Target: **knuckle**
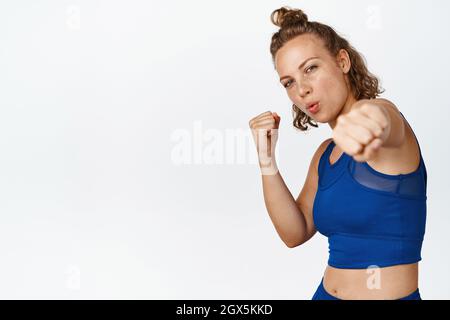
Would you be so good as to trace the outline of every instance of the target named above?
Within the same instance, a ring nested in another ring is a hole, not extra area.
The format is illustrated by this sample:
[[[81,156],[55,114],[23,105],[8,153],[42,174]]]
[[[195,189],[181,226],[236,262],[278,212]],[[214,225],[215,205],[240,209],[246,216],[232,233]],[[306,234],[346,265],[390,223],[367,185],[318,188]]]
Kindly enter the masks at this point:
[[[365,145],[369,144],[372,139],[372,136],[370,134],[366,134],[363,139],[363,142]]]
[[[360,152],[361,148],[359,144],[355,144],[352,148],[352,153],[354,154],[358,154]]]
[[[377,120],[377,121],[379,125],[383,130],[387,125],[388,124],[386,119],[384,117]]]

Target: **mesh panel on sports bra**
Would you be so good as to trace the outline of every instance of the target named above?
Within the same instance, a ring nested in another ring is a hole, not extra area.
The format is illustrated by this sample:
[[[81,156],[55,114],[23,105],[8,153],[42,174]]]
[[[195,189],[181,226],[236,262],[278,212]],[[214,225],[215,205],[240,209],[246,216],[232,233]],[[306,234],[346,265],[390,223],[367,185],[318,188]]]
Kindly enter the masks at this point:
[[[425,195],[424,182],[425,177],[420,169],[422,165],[420,162],[419,168],[414,172],[403,175],[404,174],[396,175],[389,175],[379,172],[372,168],[365,162],[361,163],[361,162],[352,161],[350,170],[353,177],[357,182],[369,188],[381,191],[393,193],[398,195],[413,196],[421,197]]]

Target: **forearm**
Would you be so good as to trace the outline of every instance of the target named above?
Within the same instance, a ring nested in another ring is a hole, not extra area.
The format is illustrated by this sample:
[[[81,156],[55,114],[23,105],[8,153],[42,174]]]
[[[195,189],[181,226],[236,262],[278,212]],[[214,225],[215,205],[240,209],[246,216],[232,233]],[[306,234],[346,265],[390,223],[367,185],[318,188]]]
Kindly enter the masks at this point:
[[[295,246],[302,242],[306,235],[306,221],[295,200],[285,183],[278,169],[276,174],[262,174],[262,182],[265,205],[272,222],[278,234],[284,243],[289,247]]]

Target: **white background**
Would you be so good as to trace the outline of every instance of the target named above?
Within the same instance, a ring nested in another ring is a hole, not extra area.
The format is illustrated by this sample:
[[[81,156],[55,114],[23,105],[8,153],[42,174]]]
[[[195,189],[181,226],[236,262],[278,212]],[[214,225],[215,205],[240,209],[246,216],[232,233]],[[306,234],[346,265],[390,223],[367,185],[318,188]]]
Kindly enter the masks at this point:
[[[230,137],[227,133],[247,132],[249,119],[267,110],[277,111],[282,117],[277,150],[281,174],[295,198],[302,187],[313,152],[322,141],[332,134],[326,123],[306,134],[292,127],[291,104],[274,71],[269,51],[270,37],[277,28],[270,23],[270,12],[283,5],[302,8],[312,20],[330,24],[365,56],[370,71],[377,75],[386,91],[382,96],[395,102],[413,128],[419,140],[428,172],[428,219],[420,266],[420,291],[424,299],[450,299],[449,249],[450,213],[448,207],[450,170],[449,133],[450,104],[448,98],[450,7],[449,1],[206,1],[31,0],[0,2],[0,299],[15,299],[311,299],[326,266],[328,250],[326,238],[319,233],[304,245],[293,249],[287,248],[276,233],[264,206],[259,169],[251,156],[256,153],[252,140]],[[175,138],[181,132],[192,144],[192,161],[177,162],[174,153],[179,143]],[[220,142],[229,143],[220,150],[232,160],[228,162],[206,158],[207,146],[220,148]],[[246,152],[235,151],[243,141]],[[234,156],[244,157],[244,161],[233,160]]]

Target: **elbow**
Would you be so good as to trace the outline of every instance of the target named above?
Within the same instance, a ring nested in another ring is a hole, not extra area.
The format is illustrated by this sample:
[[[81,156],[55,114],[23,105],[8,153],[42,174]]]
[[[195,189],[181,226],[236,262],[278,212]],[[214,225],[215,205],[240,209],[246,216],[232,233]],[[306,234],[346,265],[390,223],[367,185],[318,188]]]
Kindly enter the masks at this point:
[[[313,237],[316,232],[316,230],[312,230],[312,232],[309,232],[299,239],[295,239],[290,241],[284,241],[285,245],[289,248],[294,248],[299,246],[305,243],[310,239]]]
[[[287,247],[290,248],[294,248],[299,246],[304,243],[304,241],[300,241],[292,242],[286,241],[284,242]]]

